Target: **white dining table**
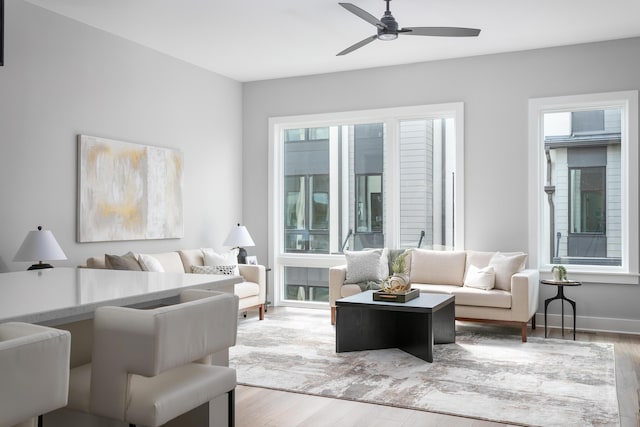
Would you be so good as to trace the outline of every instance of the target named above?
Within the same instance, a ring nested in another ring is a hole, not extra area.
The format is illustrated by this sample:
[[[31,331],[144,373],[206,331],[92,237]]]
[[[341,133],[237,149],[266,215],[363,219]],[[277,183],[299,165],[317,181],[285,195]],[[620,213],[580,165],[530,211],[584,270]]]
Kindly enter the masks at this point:
[[[183,290],[189,288],[201,288],[233,293],[235,284],[244,280],[239,276],[131,271],[79,268],[53,268],[40,270],[0,273],[0,322],[17,321],[53,326],[93,317],[93,313],[97,307],[108,305],[142,307],[155,304],[175,302]]]

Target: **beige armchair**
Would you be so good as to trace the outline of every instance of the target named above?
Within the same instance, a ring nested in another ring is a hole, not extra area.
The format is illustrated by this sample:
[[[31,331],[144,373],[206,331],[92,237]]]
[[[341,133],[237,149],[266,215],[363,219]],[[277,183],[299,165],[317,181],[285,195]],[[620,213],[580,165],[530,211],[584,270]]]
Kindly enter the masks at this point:
[[[68,408],[137,425],[152,427],[161,425],[226,393],[228,397],[229,425],[234,424],[234,392],[236,384],[235,369],[205,363],[203,358],[227,349],[235,344],[237,328],[238,296],[208,291],[214,296],[202,298],[203,294],[182,298],[182,303],[149,310],[115,307],[100,307],[95,312],[92,362],[72,369],[71,374]]]
[[[69,362],[71,337],[69,332],[42,326],[17,322],[0,324],[0,426],[8,426],[28,422],[33,425],[35,417],[41,417],[45,413],[66,406],[69,380]]]

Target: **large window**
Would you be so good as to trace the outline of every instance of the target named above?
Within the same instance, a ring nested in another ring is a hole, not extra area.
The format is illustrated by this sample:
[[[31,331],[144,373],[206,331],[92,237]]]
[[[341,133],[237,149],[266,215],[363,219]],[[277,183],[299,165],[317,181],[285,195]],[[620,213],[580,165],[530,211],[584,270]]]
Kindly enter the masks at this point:
[[[637,91],[619,93],[536,99],[530,101],[530,141],[532,164],[530,176],[530,197],[533,214],[530,224],[535,233],[530,235],[531,256],[543,270],[554,264],[566,264],[573,273],[602,273],[607,274],[634,273],[638,271],[638,210]]]
[[[276,294],[277,303],[326,303],[328,299],[328,267],[345,262],[342,251],[382,247],[407,248],[416,246],[451,249],[462,242],[462,183],[461,172],[456,173],[462,163],[462,104],[446,105],[271,119],[272,136],[271,193],[273,220],[271,224],[272,248],[275,283],[279,284]]]

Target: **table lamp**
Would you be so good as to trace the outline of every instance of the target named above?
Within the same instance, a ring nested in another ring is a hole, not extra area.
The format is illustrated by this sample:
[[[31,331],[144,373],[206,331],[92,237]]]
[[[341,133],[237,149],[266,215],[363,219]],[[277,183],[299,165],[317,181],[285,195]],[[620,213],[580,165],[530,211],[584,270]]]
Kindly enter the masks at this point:
[[[246,259],[247,253],[243,246],[256,246],[250,235],[246,227],[239,224],[237,226],[233,227],[223,244],[224,246],[228,246],[239,249],[237,257],[239,264],[246,264]]]
[[[28,233],[13,260],[19,262],[25,262],[38,261],[38,263],[30,266],[27,270],[32,270],[48,268],[53,268],[53,266],[41,261],[60,260],[66,260],[67,258],[65,254],[50,230],[44,230],[39,225],[37,230],[33,230]]]

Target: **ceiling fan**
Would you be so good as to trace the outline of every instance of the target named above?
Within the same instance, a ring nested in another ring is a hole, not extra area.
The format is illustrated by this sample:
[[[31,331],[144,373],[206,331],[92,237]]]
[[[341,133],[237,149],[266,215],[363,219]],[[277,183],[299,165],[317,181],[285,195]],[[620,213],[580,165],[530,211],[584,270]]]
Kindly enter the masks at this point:
[[[368,44],[376,39],[387,41],[396,39],[399,34],[426,36],[457,37],[475,37],[480,33],[480,29],[456,27],[412,27],[400,28],[397,22],[390,12],[389,5],[390,0],[384,0],[387,4],[384,16],[379,20],[372,15],[360,8],[350,3],[338,3],[343,7],[364,20],[377,27],[377,34],[369,37],[351,46],[336,55],[339,56],[347,54]]]

